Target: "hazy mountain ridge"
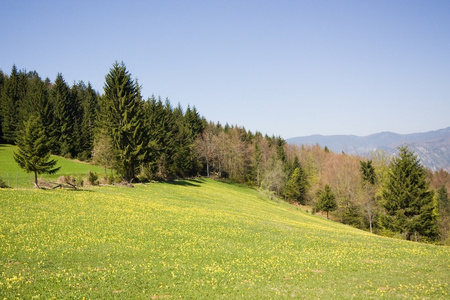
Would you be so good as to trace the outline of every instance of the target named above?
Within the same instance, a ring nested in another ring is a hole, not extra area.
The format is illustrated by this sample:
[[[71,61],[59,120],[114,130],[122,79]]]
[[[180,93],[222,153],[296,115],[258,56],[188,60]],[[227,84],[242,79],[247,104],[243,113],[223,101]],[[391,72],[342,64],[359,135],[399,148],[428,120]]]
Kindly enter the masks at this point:
[[[383,150],[389,155],[396,154],[398,146],[407,145],[417,154],[423,164],[428,168],[435,171],[442,168],[450,173],[450,126],[443,129],[421,133],[403,134],[399,134],[391,132],[382,132],[366,136],[344,135],[332,135],[328,136],[318,135],[314,135],[287,139],[288,143],[300,145],[305,144],[313,145],[318,144],[323,147],[327,146],[332,152],[344,152],[350,154],[367,155],[376,150]]]

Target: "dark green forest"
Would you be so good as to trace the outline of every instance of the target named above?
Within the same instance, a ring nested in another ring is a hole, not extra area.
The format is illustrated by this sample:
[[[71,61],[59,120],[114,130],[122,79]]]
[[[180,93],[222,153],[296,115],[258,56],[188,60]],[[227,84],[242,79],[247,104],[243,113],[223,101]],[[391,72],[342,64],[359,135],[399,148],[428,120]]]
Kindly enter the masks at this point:
[[[184,108],[179,105],[173,106],[170,100],[154,96],[145,99],[141,93],[142,88],[123,63],[115,62],[105,77],[104,90],[100,93],[83,80],[69,85],[60,72],[54,80],[42,79],[36,71],[19,70],[14,65],[9,75],[0,70],[0,143],[15,144],[22,150],[28,131],[41,134],[50,154],[87,161],[105,167],[104,182],[122,181],[132,183],[159,180],[171,181],[177,179],[205,176],[253,186],[271,198],[282,199],[302,206],[311,213],[321,213],[333,220],[376,233],[410,240],[449,243],[449,200],[450,176],[446,171],[431,172],[423,167],[415,154],[407,146],[399,148],[397,157],[389,157],[382,152],[374,152],[370,158],[365,158],[332,152],[317,145],[294,146],[286,143],[283,138],[251,132],[240,126],[210,122],[198,112],[195,106]]]

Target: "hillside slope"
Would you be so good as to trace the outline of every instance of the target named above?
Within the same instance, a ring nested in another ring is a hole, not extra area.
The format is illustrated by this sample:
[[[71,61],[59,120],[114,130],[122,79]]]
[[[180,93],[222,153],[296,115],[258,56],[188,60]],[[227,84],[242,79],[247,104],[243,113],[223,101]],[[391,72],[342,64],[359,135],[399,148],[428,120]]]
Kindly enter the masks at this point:
[[[311,299],[388,298],[445,298],[450,292],[449,282],[450,248],[409,242],[380,237],[303,212],[290,204],[273,202],[252,189],[210,180],[193,180],[170,183],[155,183],[134,188],[104,187],[81,191],[51,190],[0,190],[0,298],[134,298],[157,299],[181,298],[204,299],[270,299],[282,297]]]
[[[0,144],[0,176],[5,182],[9,186],[13,188],[29,188],[33,187],[34,174],[26,172],[18,166],[13,157],[13,152],[18,150],[15,146],[4,144]],[[89,171],[95,172],[101,176],[104,174],[104,168],[86,163],[55,156],[50,157],[57,160],[57,166],[62,167],[57,173],[52,175],[44,174],[40,175],[39,177],[49,181],[56,182],[57,178],[63,175],[71,175],[85,177]]]
[[[331,150],[338,153],[343,152],[350,154],[366,155],[375,150],[383,150],[389,155],[395,154],[398,146],[407,144],[418,156],[426,167],[434,171],[442,168],[450,173],[450,127],[430,132],[407,134],[403,135],[390,132],[383,132],[367,136],[341,135],[324,136],[320,135],[315,135],[303,137],[298,137],[287,139],[288,143],[300,145],[304,144],[313,145],[318,144],[323,147],[327,146]]]

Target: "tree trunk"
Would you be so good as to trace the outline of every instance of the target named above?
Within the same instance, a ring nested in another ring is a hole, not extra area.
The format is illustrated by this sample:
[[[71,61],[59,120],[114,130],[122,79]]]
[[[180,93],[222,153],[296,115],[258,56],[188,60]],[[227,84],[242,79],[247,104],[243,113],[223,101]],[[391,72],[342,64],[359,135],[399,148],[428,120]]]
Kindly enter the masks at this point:
[[[410,232],[406,232],[406,240],[410,241],[411,239],[411,233]]]
[[[39,189],[37,176],[37,172],[35,171],[34,173],[35,177],[34,175],[35,179],[35,183],[34,181],[35,188],[38,188]]]
[[[329,219],[328,214],[329,212],[327,210],[327,219]]]

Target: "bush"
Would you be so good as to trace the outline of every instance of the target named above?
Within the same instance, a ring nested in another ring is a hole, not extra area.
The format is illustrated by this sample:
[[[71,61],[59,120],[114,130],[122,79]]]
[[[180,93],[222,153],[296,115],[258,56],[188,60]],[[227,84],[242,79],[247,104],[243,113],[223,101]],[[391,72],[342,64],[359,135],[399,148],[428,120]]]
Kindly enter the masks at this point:
[[[63,175],[65,176],[60,176],[57,181],[60,184],[66,184],[72,187],[73,188],[77,189],[78,187],[82,187],[84,184],[83,178],[79,175],[76,177],[73,175]]]
[[[87,180],[88,184],[93,185],[98,185],[99,183],[98,178],[98,174],[94,172],[89,171],[87,175]]]
[[[55,188],[55,184],[41,177],[39,178],[38,179],[38,183],[37,181],[38,186],[35,186],[35,188],[46,189],[51,189]]]
[[[0,188],[9,188],[9,187],[6,183],[1,177],[0,179]]]
[[[108,184],[118,184],[122,182],[122,178],[119,176],[113,175],[115,174],[110,174],[107,178]]]
[[[91,157],[90,152],[86,150],[84,151],[79,154],[78,155],[78,159],[82,161],[88,161]]]

